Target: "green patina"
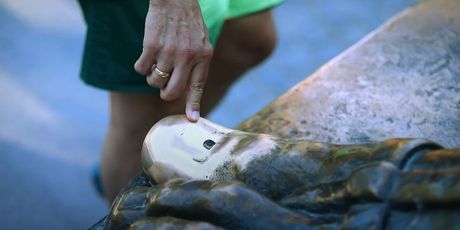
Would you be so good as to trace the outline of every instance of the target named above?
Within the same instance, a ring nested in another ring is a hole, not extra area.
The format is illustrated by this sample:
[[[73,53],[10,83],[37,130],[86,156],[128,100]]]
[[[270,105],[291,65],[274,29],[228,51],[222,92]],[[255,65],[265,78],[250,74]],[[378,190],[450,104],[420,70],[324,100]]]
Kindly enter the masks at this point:
[[[366,153],[371,153],[377,150],[380,146],[379,144],[366,144],[368,145],[363,145],[356,147],[348,147],[350,148],[345,147],[340,149],[335,152],[334,153],[334,158],[337,157],[353,154]]]

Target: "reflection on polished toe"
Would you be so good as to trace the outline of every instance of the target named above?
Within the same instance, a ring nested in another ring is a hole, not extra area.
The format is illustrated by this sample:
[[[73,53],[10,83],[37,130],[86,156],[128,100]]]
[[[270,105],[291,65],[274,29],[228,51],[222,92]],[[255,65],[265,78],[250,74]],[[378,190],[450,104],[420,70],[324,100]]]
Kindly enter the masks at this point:
[[[217,179],[223,177],[229,176],[228,173],[233,174],[232,169],[225,171],[219,170],[225,163],[229,163],[241,170],[253,159],[269,153],[277,146],[276,138],[263,134],[257,134],[244,132],[223,127],[201,117],[196,123],[189,122],[184,115],[173,115],[165,118],[156,123],[146,136],[143,147],[142,154],[142,161],[144,169],[158,183],[174,178],[207,179]]]

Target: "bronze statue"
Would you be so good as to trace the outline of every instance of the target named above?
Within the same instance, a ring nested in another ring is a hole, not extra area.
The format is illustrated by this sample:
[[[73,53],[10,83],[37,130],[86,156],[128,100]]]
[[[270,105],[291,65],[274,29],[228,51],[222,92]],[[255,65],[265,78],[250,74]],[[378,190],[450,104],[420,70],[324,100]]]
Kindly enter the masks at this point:
[[[158,122],[147,135],[142,154],[145,173],[139,176],[117,198],[104,222],[106,226],[115,229],[159,228],[165,224],[178,228],[235,229],[307,229],[316,227],[341,228],[379,228],[400,229],[406,227],[425,228],[434,227],[455,228],[455,219],[460,217],[460,211],[456,207],[460,202],[460,149],[444,149],[436,143],[421,139],[390,139],[385,142],[348,145],[336,145],[325,143],[282,139],[268,135],[242,132],[225,128],[203,119],[196,123],[190,123],[182,116],[170,116]]]

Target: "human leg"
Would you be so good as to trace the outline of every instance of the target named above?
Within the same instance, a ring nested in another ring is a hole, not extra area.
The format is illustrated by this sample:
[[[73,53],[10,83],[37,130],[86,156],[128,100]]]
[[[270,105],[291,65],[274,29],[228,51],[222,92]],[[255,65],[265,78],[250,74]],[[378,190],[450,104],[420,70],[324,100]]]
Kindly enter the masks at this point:
[[[219,39],[216,45],[202,101],[202,108],[206,111],[211,110],[225,95],[230,85],[248,70],[265,60],[271,53],[276,45],[277,38],[276,31],[271,12],[270,10],[235,19],[227,20],[224,25]]]
[[[140,153],[143,139],[150,128],[160,119],[166,116],[183,112],[183,102],[177,101],[168,103],[161,100],[158,95],[146,93],[120,93],[112,92],[110,95],[110,123],[108,132],[106,138],[101,161],[101,175],[104,194],[108,201],[112,202],[121,188],[135,175],[141,170],[140,158]]]

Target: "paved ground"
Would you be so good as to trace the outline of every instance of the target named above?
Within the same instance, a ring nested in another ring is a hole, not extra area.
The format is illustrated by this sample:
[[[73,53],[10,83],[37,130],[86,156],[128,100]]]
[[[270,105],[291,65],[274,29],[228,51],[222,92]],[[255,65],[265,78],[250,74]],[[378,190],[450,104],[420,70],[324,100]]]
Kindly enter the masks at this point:
[[[0,229],[85,229],[105,214],[106,208],[103,202],[94,191],[89,180],[91,166],[97,162],[107,124],[106,94],[86,86],[78,80],[78,75],[84,32],[84,25],[75,0],[0,0],[0,174],[2,178],[0,185]],[[411,0],[370,1],[360,0],[340,1],[336,0],[289,0],[274,11],[280,35],[279,45],[272,57],[259,67],[250,72],[234,86],[227,97],[209,118],[230,127],[234,126],[258,110],[308,75],[322,64],[348,47],[396,13],[417,1]]]

